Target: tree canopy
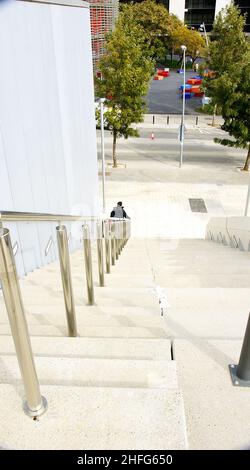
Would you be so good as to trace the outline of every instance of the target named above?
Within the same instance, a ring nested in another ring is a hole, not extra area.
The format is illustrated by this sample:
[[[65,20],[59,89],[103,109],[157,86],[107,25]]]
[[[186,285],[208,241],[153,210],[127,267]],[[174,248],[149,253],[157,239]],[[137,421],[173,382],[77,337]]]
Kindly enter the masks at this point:
[[[203,37],[195,30],[189,29],[177,16],[170,14],[163,4],[156,3],[156,0],[144,0],[143,2],[132,4],[132,13],[137,24],[141,26],[145,33],[145,40],[150,50],[151,56],[155,59],[165,56],[169,52],[176,52],[180,53],[180,46],[184,43],[187,47],[187,53],[194,59],[200,54],[204,52],[205,43]]]
[[[211,70],[215,72],[214,78],[209,78],[205,80],[205,87],[214,104],[219,106],[224,120],[224,125],[221,127],[228,132],[233,139],[215,139],[215,141],[224,145],[246,148],[250,149],[250,58],[250,45],[245,35],[244,30],[245,18],[241,13],[239,8],[232,3],[220,12],[217,16],[214,24],[207,62]],[[244,166],[244,170],[249,170],[250,150],[248,150],[247,158]]]
[[[145,45],[145,36],[143,28],[134,21],[130,6],[126,5],[119,17],[117,21],[115,30],[107,37],[106,52],[99,64],[99,69],[102,77],[96,80],[96,89],[99,96],[108,97],[109,101],[107,102],[108,110],[104,116],[112,129],[113,137],[113,166],[117,167],[116,148],[117,137],[122,136],[126,138],[138,135],[137,131],[131,127],[132,122],[142,122],[145,109],[144,97],[147,93],[149,82],[154,70],[153,63],[149,50]]]

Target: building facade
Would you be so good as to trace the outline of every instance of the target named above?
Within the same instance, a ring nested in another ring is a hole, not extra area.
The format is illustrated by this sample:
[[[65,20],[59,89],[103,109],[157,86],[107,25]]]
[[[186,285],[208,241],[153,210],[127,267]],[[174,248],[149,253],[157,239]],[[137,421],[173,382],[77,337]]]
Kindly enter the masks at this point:
[[[114,29],[115,23],[118,16],[119,4],[119,0],[90,0],[90,8],[91,30],[92,53],[93,59],[93,66],[95,73],[97,70],[97,66],[98,62],[104,53],[105,51],[105,40],[106,34]]]
[[[174,14],[177,16],[188,25],[197,29],[204,22],[207,31],[211,31],[213,23],[215,17],[220,10],[230,4],[232,0],[160,0],[168,8],[170,13]],[[240,7],[242,12],[247,14],[246,31],[250,33],[250,0],[235,0],[235,4],[236,4]]]

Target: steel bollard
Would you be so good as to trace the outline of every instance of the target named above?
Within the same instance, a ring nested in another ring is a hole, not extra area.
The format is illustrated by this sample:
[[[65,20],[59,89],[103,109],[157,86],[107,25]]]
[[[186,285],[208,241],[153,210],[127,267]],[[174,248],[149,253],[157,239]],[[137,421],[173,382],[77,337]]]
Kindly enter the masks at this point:
[[[106,272],[109,274],[111,272],[110,265],[110,244],[110,232],[109,221],[105,221],[105,246],[106,264]]]
[[[56,227],[58,248],[60,265],[62,284],[63,285],[64,299],[66,313],[68,328],[68,332],[70,337],[77,337],[77,330],[75,310],[74,299],[72,285],[68,244],[68,240],[66,227],[64,225],[60,225]]]
[[[103,251],[102,232],[102,227],[100,223],[101,222],[97,222],[97,227],[96,225],[97,231],[97,248],[98,262],[99,280],[99,284],[102,288],[104,285],[104,270]]]
[[[167,125],[169,125],[169,121],[170,117],[168,116],[167,116]]]
[[[155,116],[153,115],[152,119],[152,123],[155,124]]]
[[[237,386],[250,387],[250,315],[249,313],[248,321],[245,333],[242,347],[238,366],[233,364],[229,364],[229,368],[233,385]]]
[[[196,125],[198,125],[198,116],[196,116]]]
[[[92,262],[91,247],[89,226],[86,223],[83,227],[84,250],[85,264],[86,279],[87,287],[87,292],[89,305],[94,305],[94,288],[93,283]]]
[[[27,400],[24,403],[23,408],[25,413],[30,417],[35,418],[42,415],[47,410],[47,401],[41,394],[33,357],[33,356],[24,309],[16,268],[9,230],[7,229],[0,229],[0,275],[5,303],[16,351],[18,361],[22,377]]]

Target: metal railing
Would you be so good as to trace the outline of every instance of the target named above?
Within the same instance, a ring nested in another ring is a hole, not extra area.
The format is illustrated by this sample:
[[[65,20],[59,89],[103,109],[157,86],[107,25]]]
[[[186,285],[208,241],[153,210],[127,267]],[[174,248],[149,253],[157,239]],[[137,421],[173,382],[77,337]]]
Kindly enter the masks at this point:
[[[110,274],[112,258],[112,266],[130,237],[130,219],[117,219],[113,218],[104,220],[94,217],[73,215],[20,212],[0,211],[0,279],[2,283],[2,289],[18,361],[24,385],[26,398],[24,405],[25,414],[35,418],[43,414],[47,408],[47,403],[45,398],[41,396],[29,335],[17,272],[9,228],[3,228],[3,222],[57,222],[56,230],[62,285],[69,336],[73,337],[77,336],[77,326],[70,265],[69,246],[69,237],[65,226],[61,222],[83,222],[82,226],[87,292],[89,305],[95,305],[91,245],[91,237],[89,223],[94,224],[96,228],[98,270],[99,276],[99,286],[104,287],[104,272],[103,237],[105,241],[106,272]]]

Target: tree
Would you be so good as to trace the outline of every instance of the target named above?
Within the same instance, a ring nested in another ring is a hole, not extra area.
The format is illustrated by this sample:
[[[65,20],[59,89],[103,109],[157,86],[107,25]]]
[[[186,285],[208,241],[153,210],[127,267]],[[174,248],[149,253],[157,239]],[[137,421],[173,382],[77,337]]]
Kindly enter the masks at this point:
[[[130,124],[142,121],[145,107],[144,97],[147,93],[149,81],[153,73],[153,63],[148,49],[145,45],[145,37],[144,30],[135,22],[132,14],[130,5],[126,5],[120,14],[116,24],[115,30],[107,37],[106,52],[99,64],[99,69],[102,77],[96,80],[96,87],[98,95],[110,98],[107,102],[108,110],[105,114],[105,118],[112,130],[113,138],[113,167],[117,167],[116,145],[118,137],[138,136],[138,132]]]
[[[216,138],[215,142],[228,146],[233,147],[247,148],[248,152],[243,169],[245,171],[249,171],[250,159],[250,53],[249,55],[248,63],[242,68],[240,76],[236,83],[229,79],[225,74],[219,81],[217,87],[223,101],[222,108],[222,115],[224,119],[223,129],[229,133],[235,140],[227,139],[220,139]]]
[[[132,5],[132,10],[131,10],[135,20],[139,26],[143,28],[145,35],[145,41],[152,57],[152,58],[156,60],[166,55],[167,52],[171,52],[173,44],[173,35],[176,27],[182,25],[182,23],[175,15],[171,15],[163,4],[157,4],[155,0],[145,0],[140,3],[136,3]]]
[[[203,53],[205,45],[204,39],[202,37],[196,30],[188,29],[177,16],[170,14],[164,5],[156,3],[156,0],[144,0],[143,2],[132,4],[132,10],[135,21],[145,30],[145,39],[148,47],[149,47],[152,58],[157,59],[164,56],[169,52],[178,51],[180,54],[180,46],[184,43],[187,47],[187,52],[192,58],[194,62],[198,55]]]
[[[213,28],[209,49],[207,61],[209,68],[214,71],[214,78],[207,78],[204,83],[205,88],[212,99],[213,106],[220,106],[222,116],[224,120],[222,128],[228,132],[236,140],[226,139],[215,139],[215,141],[223,145],[248,148],[248,155],[243,169],[248,170],[250,157],[249,150],[250,134],[249,136],[250,120],[249,102],[250,84],[249,80],[250,62],[250,46],[244,33],[245,17],[241,15],[240,9],[232,3],[217,15]]]
[[[179,53],[181,45],[186,45],[187,48],[186,55],[189,55],[192,59],[193,64],[196,59],[200,56],[204,54],[205,48],[205,43],[204,39],[198,31],[191,29],[187,28],[183,23],[177,25],[172,34],[172,42],[174,50]]]

